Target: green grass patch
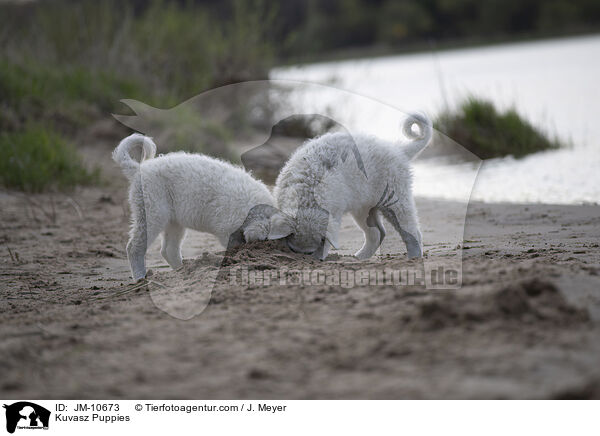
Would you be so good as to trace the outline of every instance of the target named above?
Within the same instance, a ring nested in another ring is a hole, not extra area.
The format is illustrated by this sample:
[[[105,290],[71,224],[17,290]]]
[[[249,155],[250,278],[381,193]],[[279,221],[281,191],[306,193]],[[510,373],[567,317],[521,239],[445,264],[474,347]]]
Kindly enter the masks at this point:
[[[0,130],[17,130],[33,121],[37,124],[44,124],[63,132],[70,132],[90,121],[118,108],[119,100],[125,96],[133,98],[140,96],[141,90],[134,82],[118,77],[111,73],[89,69],[82,66],[44,66],[32,61],[10,61],[6,59],[0,59]]]
[[[18,132],[6,132],[0,133],[0,182],[4,187],[30,192],[39,192],[57,189],[63,190],[72,188],[76,185],[95,183],[99,182],[99,170],[90,171],[83,164],[76,150],[59,135],[40,126],[30,126]]]
[[[510,155],[518,158],[532,153],[559,148],[564,145],[557,139],[550,137],[518,114],[515,109],[510,109],[503,112],[497,110],[492,102],[474,97],[468,97],[459,107],[456,111],[446,111],[439,115],[435,122],[435,128],[449,137],[479,157],[485,159]]]

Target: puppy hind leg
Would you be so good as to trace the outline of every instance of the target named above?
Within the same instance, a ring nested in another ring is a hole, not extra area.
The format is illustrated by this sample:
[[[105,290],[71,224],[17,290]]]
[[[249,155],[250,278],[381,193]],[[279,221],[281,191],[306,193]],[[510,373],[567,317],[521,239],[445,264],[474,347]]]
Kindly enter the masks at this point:
[[[162,229],[161,224],[156,222],[150,223],[147,222],[145,213],[137,214],[130,233],[131,235],[126,247],[127,254],[131,269],[133,280],[138,280],[146,277],[145,255],[148,248],[156,238]]]
[[[147,249],[146,226],[145,222],[143,223],[136,223],[131,230],[131,235],[126,247],[127,256],[129,261],[133,280],[136,281],[146,277],[145,255]]]
[[[407,254],[409,258],[419,258],[423,256],[422,243],[422,236],[419,228],[414,201],[406,205],[400,205],[400,202],[396,202],[395,204],[387,206],[383,205],[379,206],[379,209],[385,217],[399,233],[407,248]]]
[[[185,235],[185,228],[184,228],[178,224],[171,222],[166,227],[164,232],[161,250],[161,254],[171,267],[174,270],[182,266],[181,244]]]

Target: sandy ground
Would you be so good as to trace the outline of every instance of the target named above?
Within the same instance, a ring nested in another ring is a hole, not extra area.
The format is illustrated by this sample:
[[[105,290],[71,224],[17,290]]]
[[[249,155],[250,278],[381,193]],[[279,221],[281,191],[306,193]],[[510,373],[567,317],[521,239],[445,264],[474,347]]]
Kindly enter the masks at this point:
[[[89,144],[85,155],[104,166],[107,185],[53,196],[48,194],[28,197],[12,192],[0,192],[0,397],[9,398],[593,398],[600,398],[600,206],[577,206],[469,204],[463,247],[463,287],[454,291],[432,291],[419,285],[391,286],[282,285],[277,281],[265,286],[231,282],[230,270],[244,266],[250,271],[311,268],[323,270],[420,267],[419,262],[406,260],[402,252],[360,263],[349,256],[360,243],[360,235],[350,220],[344,222],[341,249],[324,262],[294,254],[277,242],[249,245],[222,260],[222,250],[212,236],[191,232],[184,243],[185,266],[180,272],[169,271],[158,252],[159,242],[154,243],[147,260],[154,272],[151,284],[132,291],[125,251],[128,225],[125,180],[108,159],[113,142]],[[453,220],[451,204],[419,200],[428,257],[454,243],[445,239]],[[203,312],[189,320],[176,319],[160,309],[185,311],[191,302],[208,304]],[[217,276],[209,299],[203,293],[193,293],[194,283]]]

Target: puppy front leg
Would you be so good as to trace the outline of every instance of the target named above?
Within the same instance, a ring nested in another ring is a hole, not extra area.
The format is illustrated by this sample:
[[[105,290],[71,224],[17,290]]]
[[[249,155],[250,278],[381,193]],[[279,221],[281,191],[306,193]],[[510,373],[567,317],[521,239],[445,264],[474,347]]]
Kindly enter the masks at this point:
[[[341,216],[330,216],[327,229],[325,230],[324,239],[320,247],[313,253],[313,257],[320,260],[325,260],[328,255],[329,251],[331,247],[337,248],[338,244],[339,235],[339,231],[341,223]]]
[[[174,271],[182,266],[181,245],[183,239],[185,235],[185,228],[175,223],[169,223],[164,230],[163,239],[161,250],[161,254]]]
[[[331,216],[328,223],[328,227],[326,232],[326,236],[328,240],[325,240],[321,249],[316,254],[318,259],[325,260],[332,246],[337,249],[339,242],[339,232],[342,218],[341,214],[336,216]]]

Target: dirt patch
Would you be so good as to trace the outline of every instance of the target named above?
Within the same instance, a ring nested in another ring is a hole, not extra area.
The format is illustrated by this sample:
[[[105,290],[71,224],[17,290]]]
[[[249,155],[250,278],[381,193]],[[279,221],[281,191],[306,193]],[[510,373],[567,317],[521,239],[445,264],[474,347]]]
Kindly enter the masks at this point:
[[[277,242],[251,244],[226,255],[212,236],[190,232],[184,243],[184,267],[172,272],[161,258],[155,243],[147,256],[153,274],[148,285],[132,287],[125,253],[128,219],[124,181],[116,176],[103,187],[80,189],[68,195],[40,195],[27,200],[12,192],[0,192],[0,242],[0,396],[27,398],[599,398],[600,330],[599,326],[600,208],[596,206],[567,207],[472,204],[468,211],[464,238],[463,287],[454,291],[433,291],[418,285],[307,284],[296,280],[303,271],[356,271],[374,268],[420,268],[419,261],[408,261],[403,251],[360,262],[349,255],[363,242],[352,221],[344,221],[342,230],[352,237],[324,262],[293,253]],[[450,213],[441,222],[423,229],[428,256],[442,251]],[[450,209],[447,203],[420,201],[421,214]],[[245,272],[274,277],[268,281],[242,282]],[[97,156],[110,165],[111,144]],[[212,284],[208,293],[198,292],[207,280]]]
[[[532,325],[546,325],[552,327],[567,327],[588,322],[589,318],[588,312],[583,308],[579,308],[568,302],[554,284],[548,281],[533,278],[512,284],[504,288],[480,293],[464,295],[451,294],[431,299],[420,304],[414,320],[417,325],[427,330],[435,330],[450,327],[454,325],[465,325],[489,322],[514,322]]]

